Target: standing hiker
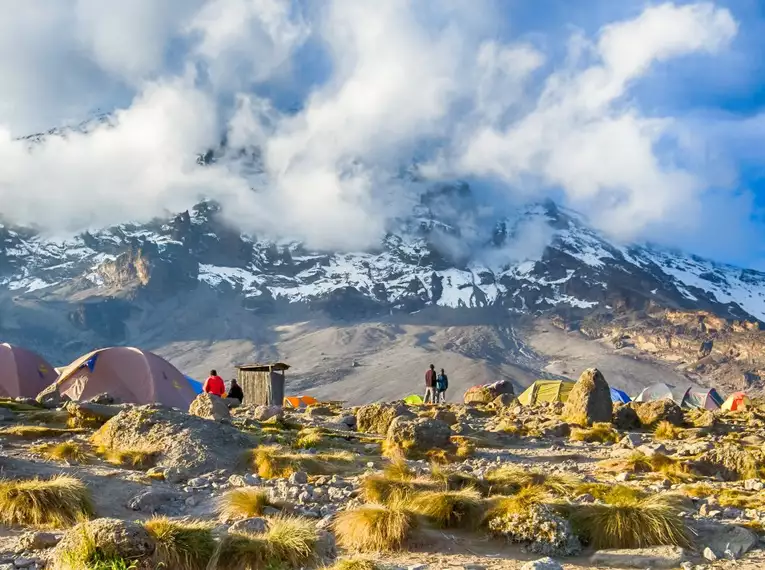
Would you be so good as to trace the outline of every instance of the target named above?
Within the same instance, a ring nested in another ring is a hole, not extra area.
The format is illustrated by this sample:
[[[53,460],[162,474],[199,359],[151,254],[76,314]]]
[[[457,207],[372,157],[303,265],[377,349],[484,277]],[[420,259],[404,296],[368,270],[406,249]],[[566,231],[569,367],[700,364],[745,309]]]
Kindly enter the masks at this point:
[[[203,386],[203,391],[217,396],[222,397],[225,392],[225,385],[223,379],[217,375],[217,371],[214,369],[210,371],[210,375],[205,382]]]
[[[436,403],[445,403],[446,399],[446,391],[448,387],[448,378],[443,368],[442,368],[437,378],[436,383],[437,392],[436,393]]]
[[[435,393],[437,377],[435,370],[435,366],[431,363],[429,368],[425,374],[425,387],[426,385],[425,395],[423,401],[425,403],[435,403]]]

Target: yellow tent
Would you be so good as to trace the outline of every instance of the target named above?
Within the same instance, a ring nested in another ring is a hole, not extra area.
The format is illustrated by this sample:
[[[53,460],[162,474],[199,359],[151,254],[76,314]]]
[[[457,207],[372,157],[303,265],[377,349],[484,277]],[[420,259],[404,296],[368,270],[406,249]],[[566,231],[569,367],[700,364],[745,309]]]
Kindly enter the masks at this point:
[[[531,385],[518,397],[518,401],[522,404],[527,406],[545,402],[566,402],[571,391],[575,383],[573,382],[550,380],[537,380]]]

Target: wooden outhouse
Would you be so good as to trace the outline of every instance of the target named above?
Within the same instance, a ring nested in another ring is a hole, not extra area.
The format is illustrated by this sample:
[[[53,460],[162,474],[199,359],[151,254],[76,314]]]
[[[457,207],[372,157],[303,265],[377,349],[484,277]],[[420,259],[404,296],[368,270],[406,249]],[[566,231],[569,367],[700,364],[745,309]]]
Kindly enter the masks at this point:
[[[248,364],[237,366],[237,372],[238,382],[243,392],[243,405],[275,405],[282,406],[285,392],[285,371],[291,367],[287,364],[278,362],[269,364]]]

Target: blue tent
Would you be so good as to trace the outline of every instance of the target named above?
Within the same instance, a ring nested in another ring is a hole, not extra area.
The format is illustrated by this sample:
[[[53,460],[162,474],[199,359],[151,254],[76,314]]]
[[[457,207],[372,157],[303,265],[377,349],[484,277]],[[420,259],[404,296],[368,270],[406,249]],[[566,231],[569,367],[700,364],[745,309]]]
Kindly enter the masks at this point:
[[[615,388],[611,387],[610,390],[611,398],[613,403],[623,403],[625,404],[631,401],[630,397],[624,392]]]
[[[192,378],[188,376],[185,376],[186,379],[191,386],[195,391],[198,394],[202,393],[203,389],[203,385],[201,382],[197,381]]]

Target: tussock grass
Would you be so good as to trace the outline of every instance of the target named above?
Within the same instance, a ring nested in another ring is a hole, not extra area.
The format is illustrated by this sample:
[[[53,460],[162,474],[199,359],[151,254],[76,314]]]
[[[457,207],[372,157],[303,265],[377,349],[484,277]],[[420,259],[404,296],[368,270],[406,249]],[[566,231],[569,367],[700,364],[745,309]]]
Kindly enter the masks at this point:
[[[10,526],[18,525],[42,528],[66,528],[90,518],[94,513],[93,505],[89,491],[83,482],[78,479],[66,476],[59,476],[46,480],[41,479],[19,480],[0,480],[0,523]]]
[[[470,441],[466,440],[459,440],[457,443],[457,448],[455,452],[455,457],[459,460],[466,459],[475,455],[476,447],[474,443]]]
[[[69,416],[69,413],[63,410],[56,409],[52,410],[41,410],[37,409],[33,411],[22,412],[19,414],[23,421],[29,424],[43,424],[52,427],[66,427]]]
[[[714,495],[717,491],[714,487],[708,484],[704,483],[697,483],[699,484],[686,485],[679,491],[689,497],[700,498],[708,497]]]
[[[161,567],[176,570],[205,570],[216,549],[216,542],[209,524],[201,521],[181,521],[173,520],[163,517],[158,517],[145,522],[144,527],[156,542],[155,560]]]
[[[261,425],[265,428],[272,428],[281,431],[296,431],[301,429],[303,425],[289,420],[283,416],[275,416],[262,422]]]
[[[145,449],[119,449],[107,448],[102,446],[97,449],[97,454],[102,457],[105,461],[114,465],[131,469],[148,469],[155,466],[159,454],[157,451]]]
[[[0,399],[0,407],[8,409],[15,412],[20,412],[39,411],[43,410],[42,406],[38,405],[32,405],[15,401],[11,399]]]
[[[654,431],[654,438],[661,440],[675,440],[682,439],[685,433],[683,429],[678,427],[667,421],[660,421],[657,425]]]
[[[498,496],[491,499],[489,505],[484,521],[488,521],[494,518],[515,514],[521,514],[527,512],[531,507],[551,501],[553,497],[547,490],[540,486],[536,485],[520,489],[516,494],[509,496]]]
[[[582,540],[597,549],[612,548],[640,548],[663,545],[690,546],[689,533],[678,507],[678,498],[667,495],[654,495],[649,497],[637,499],[627,497],[614,504],[590,504],[570,505],[566,507],[568,517],[574,530]]]
[[[407,505],[412,511],[425,517],[438,528],[477,528],[481,523],[484,513],[484,504],[480,493],[474,488],[467,488],[457,491],[427,491],[418,493],[412,496]]]
[[[355,459],[352,453],[345,451],[328,452],[309,455],[286,452],[279,447],[267,446],[262,446],[248,452],[245,456],[245,460],[253,466],[261,477],[267,478],[288,477],[295,472],[303,471],[310,475],[332,474],[350,467],[354,465]]]
[[[609,504],[616,504],[624,501],[637,500],[646,496],[645,492],[637,488],[624,485],[617,485],[601,483],[586,483],[577,487],[575,495],[579,495],[587,493],[591,495],[596,499]]]
[[[644,473],[660,473],[674,483],[687,482],[694,480],[695,478],[691,472],[689,466],[683,462],[658,453],[650,457],[636,451],[623,459],[606,460],[599,463],[600,467],[608,471],[617,472]]]
[[[31,451],[38,454],[51,461],[57,461],[69,463],[87,463],[92,460],[92,456],[86,446],[81,443],[74,441],[67,441],[56,444],[52,443],[40,444],[32,447]]]
[[[99,418],[81,416],[79,415],[69,415],[66,421],[66,427],[74,429],[97,429],[104,425],[107,420]]]
[[[733,507],[741,509],[753,509],[762,510],[765,505],[765,493],[761,492],[757,493],[734,489],[722,489],[716,497],[720,506],[725,507]]]
[[[354,551],[383,552],[403,549],[417,527],[417,519],[415,514],[404,508],[400,502],[389,506],[370,504],[356,509],[343,511],[336,516],[333,526],[339,546]]]
[[[440,484],[444,490],[457,490],[469,487],[474,487],[483,490],[484,485],[483,482],[473,475],[449,469],[445,469],[435,464],[431,466],[431,472],[429,478],[433,481]]]
[[[405,459],[399,458],[392,461],[385,466],[383,470],[383,474],[386,478],[391,479],[405,481],[414,479],[416,476],[415,472],[410,468]]]
[[[491,494],[512,495],[524,487],[537,486],[557,495],[565,496],[571,494],[576,488],[580,481],[577,477],[567,474],[549,474],[541,471],[524,469],[514,465],[506,465],[486,473],[485,480],[489,485]]]
[[[363,499],[367,502],[385,504],[410,496],[417,492],[435,490],[439,487],[438,483],[433,481],[424,479],[402,480],[389,478],[384,475],[377,474],[366,477],[361,484],[361,494]]]
[[[574,441],[579,441],[591,443],[615,443],[619,441],[619,435],[609,423],[595,423],[591,428],[573,428],[571,432],[570,439]]]
[[[299,431],[293,445],[291,446],[297,449],[304,449],[328,447],[332,443],[327,431],[322,428],[313,428],[305,428]]]
[[[51,437],[59,437],[65,435],[76,434],[86,431],[82,429],[62,428],[58,428],[35,425],[16,425],[0,429],[0,436],[23,439],[31,439]]]
[[[373,561],[368,559],[354,558],[352,559],[345,559],[339,560],[327,570],[380,570],[380,567]]]
[[[256,517],[262,515],[265,507],[270,504],[268,492],[254,487],[245,487],[228,491],[219,498],[216,505],[216,512],[223,520],[232,520]]]
[[[279,517],[269,520],[269,528],[266,533],[257,535],[230,533],[222,539],[208,567],[218,570],[253,570],[304,566],[315,558],[318,539],[314,521],[293,517]]]

